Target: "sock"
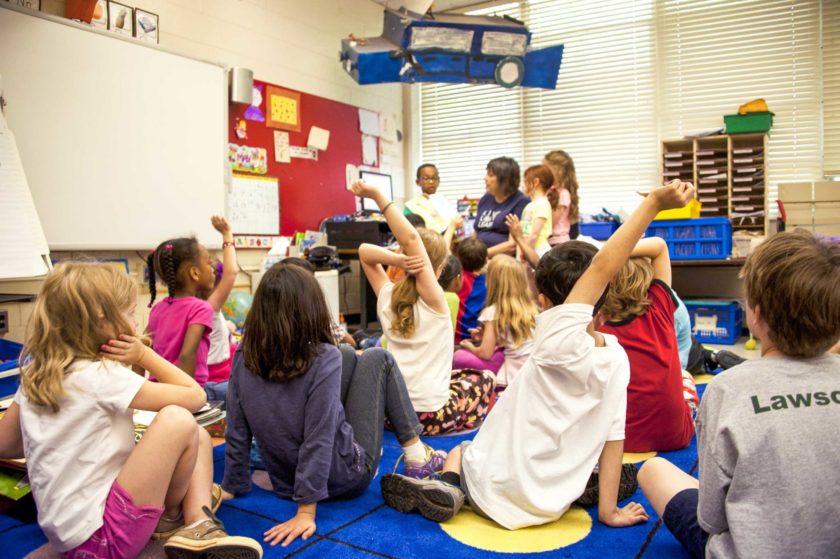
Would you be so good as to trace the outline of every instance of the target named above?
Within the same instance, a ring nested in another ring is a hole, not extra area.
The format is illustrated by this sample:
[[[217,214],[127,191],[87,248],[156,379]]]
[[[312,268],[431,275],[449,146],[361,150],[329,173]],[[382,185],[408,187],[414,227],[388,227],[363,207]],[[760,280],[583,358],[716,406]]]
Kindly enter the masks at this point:
[[[184,527],[184,529],[187,529],[192,528],[197,526],[206,520],[208,519],[204,518],[199,520],[198,520],[189,525]]]
[[[448,484],[460,489],[461,486],[460,475],[454,472],[443,472],[440,477],[441,481]]]
[[[417,462],[426,462],[426,450],[425,445],[419,441],[411,445],[403,447],[406,461]]]

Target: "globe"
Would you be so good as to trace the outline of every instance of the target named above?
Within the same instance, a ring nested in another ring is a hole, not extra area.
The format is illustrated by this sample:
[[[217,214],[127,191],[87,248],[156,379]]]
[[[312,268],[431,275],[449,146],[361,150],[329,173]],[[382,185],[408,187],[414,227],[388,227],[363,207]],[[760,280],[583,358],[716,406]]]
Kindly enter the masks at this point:
[[[222,307],[222,311],[226,319],[231,321],[240,329],[243,327],[247,314],[253,302],[253,297],[249,292],[232,292]]]

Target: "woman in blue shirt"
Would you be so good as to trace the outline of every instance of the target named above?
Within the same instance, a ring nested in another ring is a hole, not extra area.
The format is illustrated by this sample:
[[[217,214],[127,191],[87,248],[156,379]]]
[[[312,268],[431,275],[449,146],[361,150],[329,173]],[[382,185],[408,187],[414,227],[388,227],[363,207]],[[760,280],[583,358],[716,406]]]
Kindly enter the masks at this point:
[[[505,220],[508,214],[513,214],[520,218],[523,211],[530,199],[519,191],[520,175],[519,165],[514,159],[507,157],[500,157],[490,161],[487,166],[485,179],[486,193],[478,202],[475,224],[476,236],[488,246],[488,259],[500,253],[514,254],[516,245],[509,237],[509,230]]]

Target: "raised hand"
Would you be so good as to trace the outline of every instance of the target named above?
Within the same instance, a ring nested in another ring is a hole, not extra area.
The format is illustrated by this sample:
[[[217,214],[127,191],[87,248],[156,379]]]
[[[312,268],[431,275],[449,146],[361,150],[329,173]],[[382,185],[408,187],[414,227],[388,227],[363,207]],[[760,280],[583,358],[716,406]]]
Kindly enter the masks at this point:
[[[357,180],[359,181],[354,182],[351,188],[354,194],[361,197],[373,198],[375,194],[379,192],[378,189],[368,184],[361,180]]]
[[[652,190],[649,195],[655,199],[660,209],[660,210],[675,209],[684,207],[694,196],[695,192],[694,186],[689,182],[683,182],[675,179],[667,183]]]
[[[211,219],[212,226],[220,233],[224,235],[225,234],[230,232],[230,226],[228,222],[225,217],[217,215],[213,215]]]
[[[519,218],[515,214],[511,213],[506,216],[505,222],[508,226],[511,237],[515,240],[521,240],[523,236],[523,232]]]

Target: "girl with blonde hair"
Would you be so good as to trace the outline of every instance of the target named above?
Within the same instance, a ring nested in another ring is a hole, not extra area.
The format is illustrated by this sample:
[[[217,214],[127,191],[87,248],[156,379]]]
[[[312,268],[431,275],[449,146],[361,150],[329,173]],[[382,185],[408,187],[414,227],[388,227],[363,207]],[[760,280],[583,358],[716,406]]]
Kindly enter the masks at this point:
[[[537,308],[531,297],[525,270],[515,259],[506,255],[498,255],[489,262],[487,277],[487,303],[479,317],[481,331],[479,339],[462,341],[454,357],[453,367],[488,368],[481,365],[488,364],[498,346],[502,347],[504,354],[504,362],[498,370],[497,385],[506,386],[513,382],[516,375],[529,356],[533,345],[533,333],[536,323]]]
[[[164,546],[168,556],[186,557],[212,551],[214,557],[261,558],[262,546],[250,538],[228,536],[212,511],[220,505],[221,489],[212,484],[213,469],[211,440],[206,431],[198,427],[191,413],[206,404],[206,394],[194,379],[135,338],[136,286],[126,274],[107,264],[70,262],[58,265],[45,279],[32,313],[22,357],[21,386],[0,427],[0,457],[26,456],[31,487],[39,513],[38,520],[54,549],[69,558],[95,557],[135,557],[151,538],[170,537]],[[142,439],[135,445],[133,409],[158,412]],[[160,382],[149,382],[129,366],[144,368]]]
[[[411,401],[424,428],[423,435],[434,435],[455,432],[476,427],[481,423],[494,402],[494,378],[492,373],[483,371],[452,371],[452,364],[454,332],[443,289],[438,282],[447,254],[445,243],[441,235],[425,228],[415,229],[400,211],[376,188],[358,180],[352,187],[356,195],[370,198],[376,202],[401,248],[401,255],[370,243],[359,246],[359,258],[366,276],[377,298],[377,312],[388,346],[402,372]],[[406,269],[407,277],[394,284],[385,272],[383,265]]]

